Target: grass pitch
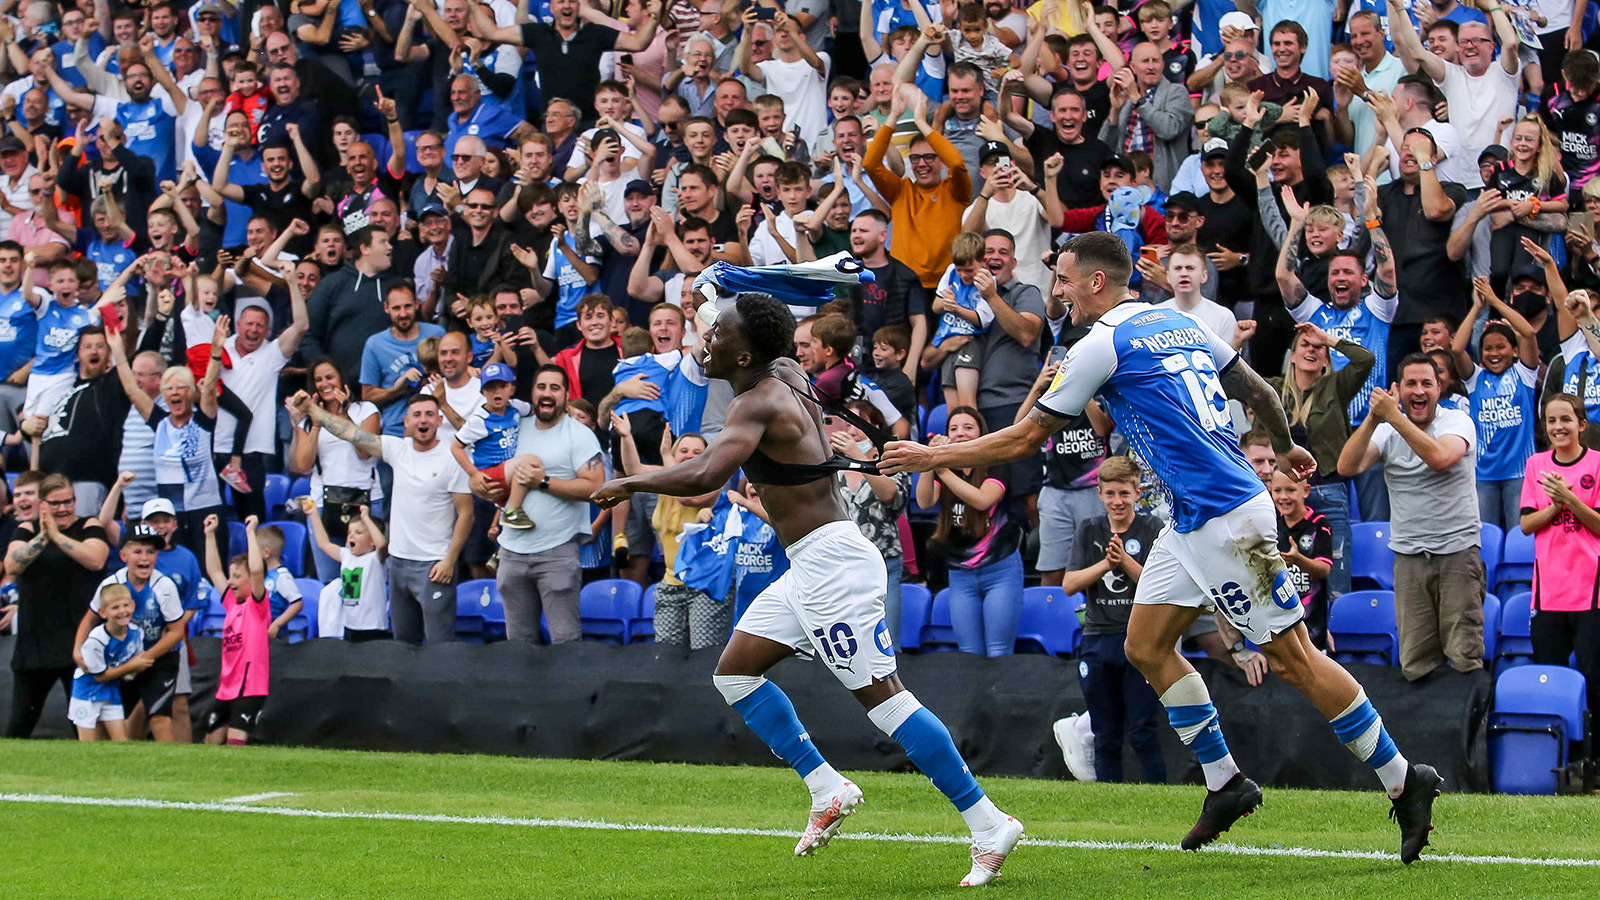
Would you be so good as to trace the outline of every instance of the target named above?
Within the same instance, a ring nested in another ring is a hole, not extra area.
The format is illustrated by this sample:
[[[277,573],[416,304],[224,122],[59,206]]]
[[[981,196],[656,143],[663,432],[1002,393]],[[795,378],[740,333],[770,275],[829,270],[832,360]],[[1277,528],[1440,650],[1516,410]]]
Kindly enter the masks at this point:
[[[815,859],[794,859],[792,835],[676,832],[667,828],[795,831],[803,826],[808,796],[788,770],[377,753],[283,748],[0,741],[0,821],[6,824],[0,898],[164,897],[381,898],[735,898],[972,896],[954,886],[969,867],[965,845],[911,840],[906,835],[962,837],[961,821],[925,779],[915,775],[856,773],[868,802],[845,829],[863,839],[838,840]],[[1200,788],[1127,786],[987,778],[984,786],[1003,808],[1025,821],[1030,839],[1107,843],[1095,846],[1022,845],[991,892],[997,897],[1190,898],[1405,898],[1596,897],[1600,890],[1600,802],[1595,798],[1528,798],[1446,794],[1437,807],[1433,854],[1508,857],[1522,861],[1469,861],[1428,856],[1408,868],[1391,859],[1296,855],[1296,851],[1395,852],[1399,840],[1381,793],[1268,790],[1265,808],[1233,829],[1226,845],[1194,855],[1128,843],[1174,844],[1192,823],[1201,802]],[[601,823],[631,823],[656,829],[604,830]],[[432,821],[369,817],[374,814],[437,816]],[[98,805],[131,800],[166,801],[166,805]],[[250,808],[281,809],[292,814],[251,813]]]

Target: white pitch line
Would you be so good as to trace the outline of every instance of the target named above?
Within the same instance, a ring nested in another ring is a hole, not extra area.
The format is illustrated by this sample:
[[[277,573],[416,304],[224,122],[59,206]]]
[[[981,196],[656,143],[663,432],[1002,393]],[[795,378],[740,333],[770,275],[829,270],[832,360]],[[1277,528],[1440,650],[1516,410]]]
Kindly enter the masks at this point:
[[[133,798],[115,798],[29,793],[0,793],[0,803],[20,803],[236,813],[320,819],[341,819],[639,832],[720,836],[747,836],[797,838],[802,833],[795,830],[670,825],[562,818],[493,816],[466,816],[251,806],[228,802],[194,802]],[[1286,847],[1257,847],[1222,843],[1205,848],[1199,852],[1235,855],[1397,861],[1398,855],[1386,852]],[[1452,863],[1600,868],[1600,859],[1578,858],[1535,858],[1495,855],[1446,854],[1425,855],[1424,861]],[[1152,841],[1119,841],[1027,839],[1027,846],[1092,850],[1146,850],[1182,852],[1179,845]],[[836,834],[834,840],[967,845],[971,839],[950,835],[857,832]]]
[[[298,796],[298,793],[290,792],[263,792],[265,793],[250,794],[222,799],[218,802],[226,804],[244,804],[285,797]]]

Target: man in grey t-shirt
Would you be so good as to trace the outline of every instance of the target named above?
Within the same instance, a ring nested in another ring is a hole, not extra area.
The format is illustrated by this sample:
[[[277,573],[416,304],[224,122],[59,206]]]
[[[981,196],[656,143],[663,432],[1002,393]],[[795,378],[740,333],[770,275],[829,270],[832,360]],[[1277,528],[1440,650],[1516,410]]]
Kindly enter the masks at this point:
[[[531,391],[532,415],[523,418],[518,429],[516,456],[536,455],[540,464],[519,466],[517,479],[529,489],[522,507],[535,524],[533,529],[502,528],[499,535],[500,559],[496,577],[505,611],[508,640],[538,641],[541,610],[546,614],[552,644],[581,640],[579,596],[582,575],[577,537],[590,531],[589,496],[605,481],[600,445],[593,432],[567,415],[568,382],[565,370],[552,364],[537,369]],[[504,490],[476,476],[471,483],[475,494],[493,502],[504,499]]]
[[[1015,237],[1003,229],[992,229],[985,233],[985,268],[978,271],[973,282],[995,314],[987,334],[957,350],[956,367],[980,369],[978,405],[990,432],[1012,425],[1021,402],[1027,397],[1040,368],[1040,343],[1047,311],[1039,286],[1019,282],[1016,278]],[[1036,456],[1008,464],[1008,473],[1002,476],[1012,497],[1035,494],[1043,484],[1043,450]]]
[[[1391,509],[1391,547],[1394,551],[1395,608],[1400,642],[1400,665],[1407,680],[1417,680],[1448,660],[1455,672],[1466,672],[1482,668],[1485,572],[1479,549],[1481,529],[1475,482],[1475,424],[1466,413],[1439,407],[1440,373],[1430,357],[1417,352],[1400,361],[1398,390],[1374,389],[1368,415],[1345,444],[1338,463],[1339,474],[1350,477],[1381,461],[1388,486]]]

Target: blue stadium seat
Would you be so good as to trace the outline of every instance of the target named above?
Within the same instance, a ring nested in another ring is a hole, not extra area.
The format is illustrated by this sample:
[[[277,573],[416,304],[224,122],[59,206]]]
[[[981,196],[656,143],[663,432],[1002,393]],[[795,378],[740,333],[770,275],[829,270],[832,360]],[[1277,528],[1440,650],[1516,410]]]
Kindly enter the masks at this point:
[[[325,585],[315,577],[303,577],[294,579],[302,595],[302,614],[308,618],[307,638],[321,638],[319,626],[320,596]]]
[[[898,650],[902,652],[920,652],[922,629],[927,621],[932,602],[932,596],[927,587],[921,584],[901,583],[901,622],[900,633],[897,637]]]
[[[1505,600],[1502,606],[1496,652],[1495,665],[1501,669],[1521,666],[1531,662],[1533,650],[1531,638],[1531,592],[1521,591]]]
[[[1347,482],[1348,490],[1348,508],[1349,522],[1353,525],[1362,521],[1359,506],[1359,498],[1354,479]]]
[[[655,585],[651,584],[643,590],[640,600],[638,616],[628,623],[628,636],[627,641],[631,643],[642,642],[654,642],[655,638],[654,623],[653,619],[655,611]]]
[[[629,623],[639,616],[642,589],[637,582],[627,579],[602,579],[584,585],[580,592],[580,614],[583,639],[619,644],[628,644]]]
[[[935,652],[952,651],[957,649],[957,643],[950,615],[949,604],[950,589],[946,588],[939,591],[933,598],[925,624],[921,627],[919,644],[922,652]]]
[[[1555,794],[1557,786],[1556,770],[1568,765],[1570,741],[1583,741],[1587,735],[1586,684],[1583,675],[1571,669],[1552,666],[1526,665],[1501,673],[1496,682],[1494,709],[1489,718],[1489,753],[1492,787],[1495,792],[1514,794]]]
[[[266,475],[264,494],[265,514],[268,521],[277,521],[287,517],[286,502],[290,494],[290,487],[291,483],[288,477],[281,474],[272,473]]]
[[[306,525],[300,522],[284,520],[271,523],[280,529],[283,533],[285,545],[282,555],[283,564],[298,578],[306,574],[305,559],[308,537],[308,530]]]
[[[1531,588],[1534,560],[1534,536],[1525,534],[1519,526],[1506,534],[1501,557],[1494,579],[1489,581],[1490,589],[1498,595],[1504,597],[1520,588]]]
[[[246,552],[247,544],[246,530],[243,522],[233,521],[225,522],[229,537],[228,548],[229,558]],[[199,562],[203,572],[207,562],[202,558]],[[223,560],[225,569],[227,560]]]
[[[295,478],[290,487],[288,496],[293,497],[309,496],[311,492],[311,483],[309,477],[304,477]]]
[[[1483,659],[1485,666],[1492,666],[1498,646],[1500,623],[1502,612],[1502,603],[1496,595],[1490,593],[1485,595],[1483,606],[1484,620],[1484,634],[1485,650]]]
[[[1070,656],[1074,651],[1082,629],[1076,614],[1077,604],[1072,597],[1068,597],[1062,588],[1053,586],[1024,587],[1022,609],[1015,649],[1019,653],[1044,653],[1054,656]]]
[[[214,592],[210,595],[209,605],[205,612],[197,617],[201,620],[200,634],[218,638],[222,636],[225,623],[226,612],[219,595]]]
[[[369,144],[372,149],[378,165],[385,171],[392,149],[392,145],[385,133],[366,133],[361,135],[361,140]]]
[[[1342,663],[1366,663],[1384,665],[1398,665],[1398,637],[1395,617],[1393,592],[1386,590],[1352,591],[1338,598],[1330,608],[1328,628],[1335,646],[1334,659]]]
[[[1358,589],[1373,589],[1392,590],[1394,555],[1388,544],[1389,536],[1389,522],[1364,522],[1352,524],[1351,563],[1352,586]]]
[[[487,642],[486,620],[492,609],[500,602],[498,588],[493,579],[479,579],[462,582],[457,588],[456,636],[461,642],[482,644]],[[503,607],[500,618],[503,624]]]
[[[930,409],[927,416],[923,433],[925,437],[934,434],[945,434],[948,417],[948,407],[942,403]]]
[[[403,132],[406,149],[406,169],[409,174],[421,174],[423,170],[416,154],[415,142],[418,136],[422,133],[422,129]],[[379,157],[380,161],[385,158]]]
[[[1480,531],[1481,540],[1480,547],[1480,555],[1485,567],[1486,584],[1492,593],[1497,582],[1496,574],[1502,558],[1505,533],[1500,527],[1490,523],[1482,523]]]

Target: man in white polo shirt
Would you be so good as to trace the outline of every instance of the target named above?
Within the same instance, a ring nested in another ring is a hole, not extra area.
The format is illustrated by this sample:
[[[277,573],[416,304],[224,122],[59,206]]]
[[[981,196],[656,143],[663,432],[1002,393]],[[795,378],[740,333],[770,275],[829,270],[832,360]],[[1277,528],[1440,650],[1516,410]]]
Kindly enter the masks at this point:
[[[329,413],[302,391],[291,398],[291,403],[333,435],[390,464],[395,474],[390,501],[387,572],[390,592],[390,616],[394,639],[414,644],[455,641],[456,597],[455,569],[473,521],[469,479],[437,432],[442,418],[436,398],[419,392],[408,400],[403,421],[405,437],[372,435],[347,418]]]

